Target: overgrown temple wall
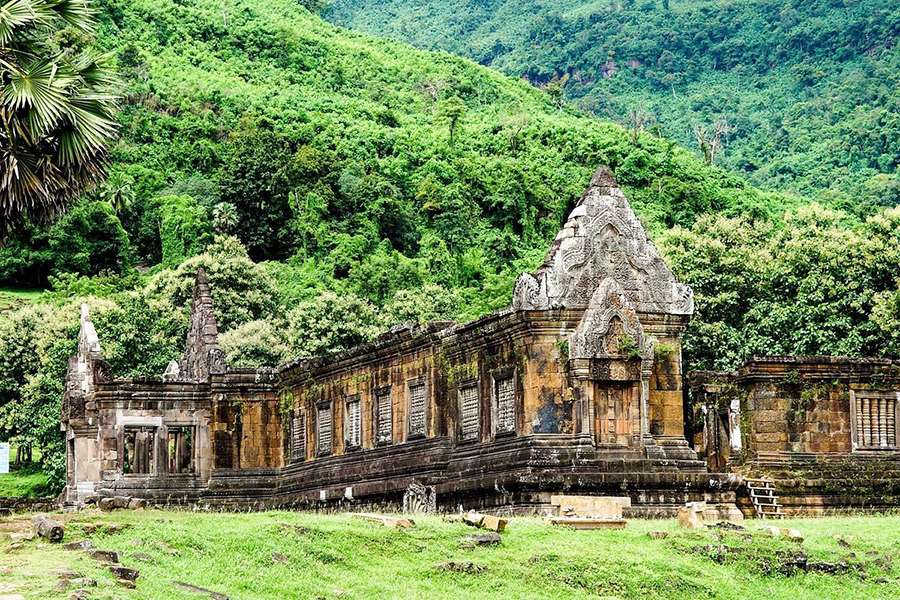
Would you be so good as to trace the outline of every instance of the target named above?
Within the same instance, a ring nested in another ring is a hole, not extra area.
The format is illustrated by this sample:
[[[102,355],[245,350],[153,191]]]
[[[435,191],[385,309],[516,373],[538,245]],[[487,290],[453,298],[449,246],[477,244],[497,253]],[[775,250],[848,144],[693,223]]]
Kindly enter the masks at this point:
[[[82,343],[71,364],[62,421],[69,441],[69,502],[77,503],[98,495],[136,495],[159,503],[205,503],[226,506],[323,506],[374,503],[398,506],[491,507],[528,512],[548,507],[551,493],[631,494],[635,514],[668,514],[686,500],[729,501],[736,483],[730,475],[710,475],[684,439],[681,337],[694,309],[691,289],[678,282],[649,239],[608,169],[600,169],[561,229],[539,270],[519,277],[510,307],[469,324],[441,323],[396,328],[374,342],[346,352],[292,362],[279,368],[235,369],[228,366],[218,340],[212,293],[204,273],[198,271],[184,356],[157,379],[114,379],[102,357],[102,347],[85,312],[82,321]]]
[[[818,513],[852,509],[884,509],[900,505],[900,417],[897,410],[900,399],[900,362],[883,359],[853,359],[837,357],[775,357],[753,359],[735,373],[691,373],[694,422],[698,424],[694,445],[711,470],[735,472],[750,476],[774,478],[788,513]]]

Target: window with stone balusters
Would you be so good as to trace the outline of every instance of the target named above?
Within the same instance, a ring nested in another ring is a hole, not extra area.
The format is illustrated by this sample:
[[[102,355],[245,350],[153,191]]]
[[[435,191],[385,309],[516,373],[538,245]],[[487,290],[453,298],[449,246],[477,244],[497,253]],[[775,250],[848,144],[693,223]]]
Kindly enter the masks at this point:
[[[479,407],[480,401],[477,381],[472,381],[460,385],[458,391],[460,430],[460,439],[464,441],[478,440],[480,432],[480,412]]]
[[[347,398],[345,406],[345,444],[348,449],[354,449],[361,447],[361,416],[360,397],[357,395]]]
[[[322,456],[331,454],[332,450],[333,424],[332,408],[330,403],[317,405],[317,421],[316,425],[317,445],[317,455]]]
[[[375,429],[376,445],[382,445],[391,444],[393,439],[392,397],[390,386],[376,390],[375,395]]]
[[[851,412],[853,447],[857,450],[894,450],[898,448],[898,413],[897,406],[900,401],[900,392],[891,392],[867,390],[859,391],[851,390]]]
[[[408,421],[407,438],[412,439],[426,436],[426,388],[424,380],[418,379],[408,383]]]
[[[291,428],[291,457],[293,461],[298,462],[306,460],[306,426],[305,413],[301,408],[293,412]]]
[[[494,412],[496,421],[495,430],[497,434],[506,434],[515,432],[516,426],[516,401],[514,369],[505,369],[494,374],[493,383],[493,390]]]

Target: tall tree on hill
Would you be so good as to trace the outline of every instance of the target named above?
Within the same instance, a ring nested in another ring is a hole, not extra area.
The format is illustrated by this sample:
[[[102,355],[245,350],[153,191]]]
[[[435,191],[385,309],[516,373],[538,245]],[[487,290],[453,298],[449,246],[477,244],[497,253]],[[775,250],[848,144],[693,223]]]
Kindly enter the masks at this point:
[[[25,220],[46,221],[62,212],[83,192],[104,178],[107,159],[107,144],[114,138],[117,127],[114,117],[115,99],[111,92],[115,78],[105,59],[91,49],[96,13],[88,0],[9,0],[0,6],[0,236]]]
[[[446,122],[449,126],[450,144],[453,145],[455,140],[455,136],[458,124],[465,112],[466,107],[464,101],[457,96],[454,95],[442,101],[438,106],[438,118],[442,121]]]

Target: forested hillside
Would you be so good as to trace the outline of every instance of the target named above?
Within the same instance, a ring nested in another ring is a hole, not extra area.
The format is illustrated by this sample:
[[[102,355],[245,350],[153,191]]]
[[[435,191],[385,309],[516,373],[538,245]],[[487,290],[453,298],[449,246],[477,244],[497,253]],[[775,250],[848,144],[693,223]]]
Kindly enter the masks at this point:
[[[348,27],[406,41],[423,48],[448,50],[543,86],[560,87],[570,99],[596,115],[624,123],[636,121],[659,129],[663,135],[700,151],[695,128],[705,128],[709,140],[718,121],[727,121],[726,145],[715,161],[768,189],[790,190],[860,211],[900,204],[900,93],[900,4],[890,0],[808,2],[801,0],[497,0],[333,0],[325,13],[330,20]]]
[[[89,300],[105,354],[116,374],[159,374],[181,351],[194,272],[203,265],[212,283],[223,345],[233,364],[273,364],[290,357],[327,353],[360,343],[395,323],[443,318],[471,319],[508,304],[516,275],[537,266],[559,226],[600,163],[611,166],[637,212],[679,276],[697,289],[697,313],[686,340],[687,368],[731,368],[753,353],[897,354],[900,350],[900,209],[869,211],[870,216],[812,204],[797,194],[759,190],[735,173],[709,165],[697,154],[640,127],[623,127],[593,118],[550,93],[467,60],[339,29],[307,11],[295,0],[101,0],[98,44],[112,54],[121,76],[121,137],[112,150],[108,180],[50,227],[26,227],[0,245],[0,284],[49,289],[39,297],[24,294],[0,316],[0,438],[39,448],[53,485],[64,471],[57,423],[67,358],[75,351],[79,301]]]

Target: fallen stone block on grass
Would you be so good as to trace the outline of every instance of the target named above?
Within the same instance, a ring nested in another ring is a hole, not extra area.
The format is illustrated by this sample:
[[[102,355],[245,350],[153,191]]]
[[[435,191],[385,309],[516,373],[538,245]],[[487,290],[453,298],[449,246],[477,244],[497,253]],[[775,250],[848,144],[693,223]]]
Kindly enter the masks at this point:
[[[408,518],[402,517],[382,515],[370,513],[352,513],[353,517],[375,522],[387,527],[398,528],[411,528],[415,526],[414,520]]]
[[[61,542],[64,536],[64,529],[62,524],[46,515],[38,515],[32,518],[32,523],[35,534],[53,543],[57,543]]]
[[[502,539],[499,533],[491,532],[491,533],[467,535],[461,542],[462,545],[468,547],[473,547],[481,545],[495,545],[501,543]]]
[[[706,525],[703,516],[703,512],[706,507],[706,502],[689,502],[684,506],[680,507],[677,514],[677,521],[680,527],[690,529],[705,529]]]
[[[108,564],[119,564],[119,557],[118,552],[115,551],[94,549],[88,552],[90,557],[100,562]]]
[[[136,581],[140,574],[138,570],[118,565],[111,565],[109,569],[117,579],[122,579],[130,581]]]
[[[93,545],[91,540],[85,539],[87,540],[83,540],[71,542],[64,545],[64,549],[72,551],[85,551],[91,549]]]
[[[172,581],[174,586],[183,590],[195,593],[208,595],[213,600],[229,600],[228,596],[214,591],[190,584],[178,581]]]
[[[507,519],[500,517],[471,511],[462,515],[462,522],[473,527],[485,529],[496,532],[502,532],[508,523]]]
[[[127,504],[127,508],[131,510],[143,510],[146,506],[146,502],[144,499],[136,498],[131,498]]]
[[[709,504],[703,500],[696,502],[689,502],[678,509],[677,518],[679,526],[690,529],[703,529],[712,524],[721,528],[726,527],[723,523],[739,524],[744,522],[743,513],[732,503]]]
[[[574,517],[564,517],[552,517],[548,519],[551,524],[559,526],[566,526],[578,530],[609,529],[624,529],[627,525],[627,520],[620,518],[606,518]]]
[[[775,538],[784,538],[801,544],[805,539],[799,530],[791,528],[782,528],[774,526],[766,526],[760,530]]]

